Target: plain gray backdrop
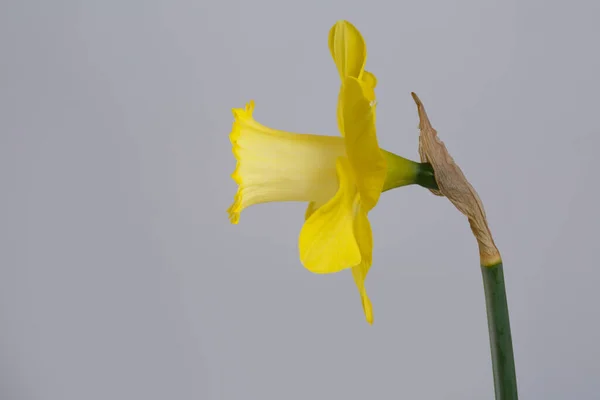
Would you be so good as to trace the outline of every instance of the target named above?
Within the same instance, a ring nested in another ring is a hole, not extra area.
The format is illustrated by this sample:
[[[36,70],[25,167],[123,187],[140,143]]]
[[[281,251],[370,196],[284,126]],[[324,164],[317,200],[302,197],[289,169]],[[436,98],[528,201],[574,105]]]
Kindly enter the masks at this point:
[[[367,325],[350,271],[324,277],[306,272],[298,259],[297,237],[303,221],[305,204],[266,204],[245,210],[237,227],[229,224],[226,211],[237,189],[230,176],[235,164],[228,136],[232,121],[231,108],[256,100],[255,118],[268,126],[294,131],[337,135],[335,110],[340,81],[327,46],[328,29],[339,19],[351,20],[362,32],[368,44],[368,69],[378,76],[378,134],[381,147],[417,160],[418,118],[409,92],[415,91],[423,101],[435,128],[483,199],[495,239],[504,258],[520,394],[523,399],[598,399],[600,391],[598,227],[600,218],[598,182],[600,59],[598,52],[600,1],[521,1],[416,1],[282,0],[63,1],[2,0],[0,7],[0,392],[1,400],[442,399],[493,399],[493,387],[483,292],[476,245],[466,221],[447,200],[414,186],[385,193],[370,216],[375,238],[374,263],[366,284],[374,306],[375,324]]]

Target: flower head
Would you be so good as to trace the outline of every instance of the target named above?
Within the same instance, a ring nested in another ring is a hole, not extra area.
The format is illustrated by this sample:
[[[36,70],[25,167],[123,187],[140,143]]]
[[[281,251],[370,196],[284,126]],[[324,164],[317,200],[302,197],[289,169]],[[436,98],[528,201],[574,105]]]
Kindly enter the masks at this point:
[[[235,121],[230,136],[237,165],[232,177],[239,186],[234,202],[228,211],[232,223],[237,223],[241,211],[250,205],[276,201],[300,201],[309,203],[306,213],[306,220],[299,234],[299,254],[304,267],[317,274],[333,273],[351,268],[360,294],[366,318],[370,324],[373,320],[372,308],[364,285],[367,274],[372,262],[373,237],[367,213],[376,205],[383,190],[418,182],[419,164],[402,158],[379,148],[375,124],[375,95],[376,77],[364,69],[366,61],[366,45],[359,31],[349,22],[339,21],[331,29],[329,35],[329,47],[341,79],[337,110],[338,125],[341,137],[293,133],[268,128],[253,119],[254,104],[250,102],[245,109],[233,109]]]

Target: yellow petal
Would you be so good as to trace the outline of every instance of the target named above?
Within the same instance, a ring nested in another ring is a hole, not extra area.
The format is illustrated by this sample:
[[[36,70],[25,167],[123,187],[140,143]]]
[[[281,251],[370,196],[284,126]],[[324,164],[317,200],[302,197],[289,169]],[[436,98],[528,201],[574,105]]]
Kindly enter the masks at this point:
[[[374,74],[370,72],[365,70],[360,80],[364,83],[363,88],[365,95],[370,102],[377,100],[375,94],[375,89],[377,85],[377,79]]]
[[[299,248],[300,258],[304,266],[313,273],[334,273],[351,267],[361,262],[361,253],[354,235],[353,223],[357,198],[356,188],[352,180],[351,166],[346,158],[340,157],[337,162],[337,170],[339,182],[338,191],[332,199],[312,213],[303,226],[299,238]]]
[[[350,23],[346,21],[338,21],[331,29],[329,33],[329,48],[339,73],[342,82],[346,76],[352,76],[360,79],[365,65],[367,52],[366,45],[362,36],[358,30]]]
[[[343,93],[341,89],[338,95],[338,98],[336,112],[336,116],[338,125],[338,129],[341,135],[344,136],[344,131],[343,110]]]
[[[325,204],[331,199],[329,198],[323,198],[318,200],[309,203],[305,212],[305,220],[308,220],[311,215],[318,209]]]
[[[308,220],[310,217],[321,205],[317,204],[318,203],[314,201],[309,203],[305,212],[305,220]]]
[[[362,76],[361,80],[364,94],[367,99],[373,104],[374,120],[375,122],[375,101],[376,97],[375,92],[375,88],[377,84],[377,80],[376,76],[372,73],[365,70]],[[344,100],[343,91],[343,85],[338,96],[338,99],[336,111],[336,115],[338,124],[338,128],[342,136],[344,136],[343,109]]]
[[[365,70],[361,78],[362,82],[369,87],[373,89],[375,89],[377,85],[377,80],[376,76],[372,73],[368,71]]]
[[[369,269],[371,265],[366,265],[362,263],[352,268],[353,276],[360,294],[364,313],[366,319],[369,324],[372,324],[374,319],[373,314],[372,304],[366,292],[364,284],[365,279]]]
[[[356,78],[349,77],[344,80],[342,88],[343,116],[343,123],[347,157],[351,163],[359,193],[361,197],[361,201],[366,211],[371,210],[377,203],[385,182],[387,171],[386,160],[379,147],[376,135],[374,106],[365,95],[363,88],[364,84]]]
[[[238,163],[232,177],[238,185],[238,190],[233,203],[228,212],[232,223],[237,223],[242,209],[254,204],[278,201],[301,201],[305,202],[316,201],[322,204],[334,196],[338,187],[338,180],[336,170],[336,161],[338,157],[345,154],[345,146],[342,138],[338,137],[292,133],[269,128],[255,121],[252,114],[254,105],[251,101],[244,109],[234,109],[233,113],[235,118],[230,136],[233,152]]]
[[[373,316],[372,305],[365,289],[365,280],[372,263],[372,259],[373,243],[371,227],[365,211],[361,206],[355,217],[354,226],[355,237],[360,250],[362,259],[360,263],[352,268],[352,273],[361,297],[362,304],[366,319],[369,324],[373,324]]]

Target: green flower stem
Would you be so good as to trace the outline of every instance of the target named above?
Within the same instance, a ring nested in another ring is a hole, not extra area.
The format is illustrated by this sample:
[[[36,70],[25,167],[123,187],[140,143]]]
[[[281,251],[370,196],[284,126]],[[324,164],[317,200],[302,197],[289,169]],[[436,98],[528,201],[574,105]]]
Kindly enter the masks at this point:
[[[439,188],[435,179],[433,167],[428,163],[420,163],[419,166],[419,174],[418,172],[416,183],[421,186],[428,189],[439,190]]]
[[[518,400],[517,386],[512,341],[502,262],[496,264],[489,266],[481,266],[482,271],[487,313],[493,369],[495,392],[496,400]]]
[[[385,183],[384,182],[383,192],[396,188],[413,184],[417,184],[428,189],[439,189],[436,183],[432,166],[427,163],[418,163],[382,149],[382,152],[386,160],[388,170]]]

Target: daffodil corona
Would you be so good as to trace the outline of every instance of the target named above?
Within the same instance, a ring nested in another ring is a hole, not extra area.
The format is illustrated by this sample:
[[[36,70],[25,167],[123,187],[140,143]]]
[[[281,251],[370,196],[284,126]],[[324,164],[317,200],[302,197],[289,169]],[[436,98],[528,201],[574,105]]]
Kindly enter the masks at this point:
[[[339,21],[331,29],[329,35],[329,47],[341,79],[337,110],[338,126],[341,136],[327,136],[286,132],[269,128],[257,122],[253,117],[254,103],[250,102],[244,109],[233,109],[234,121],[230,136],[237,165],[232,177],[238,185],[238,190],[229,212],[230,222],[237,223],[242,210],[254,204],[279,201],[294,201],[307,202],[306,219],[299,236],[299,253],[302,263],[309,271],[320,274],[333,273],[351,268],[361,299],[366,318],[370,324],[373,320],[372,306],[365,289],[365,280],[372,261],[373,238],[367,213],[376,206],[382,192],[393,188],[416,183],[428,187],[436,186],[429,165],[416,163],[381,149],[377,142],[375,122],[376,117],[375,76],[364,69],[366,60],[366,46],[361,34],[353,25],[345,21]]]

